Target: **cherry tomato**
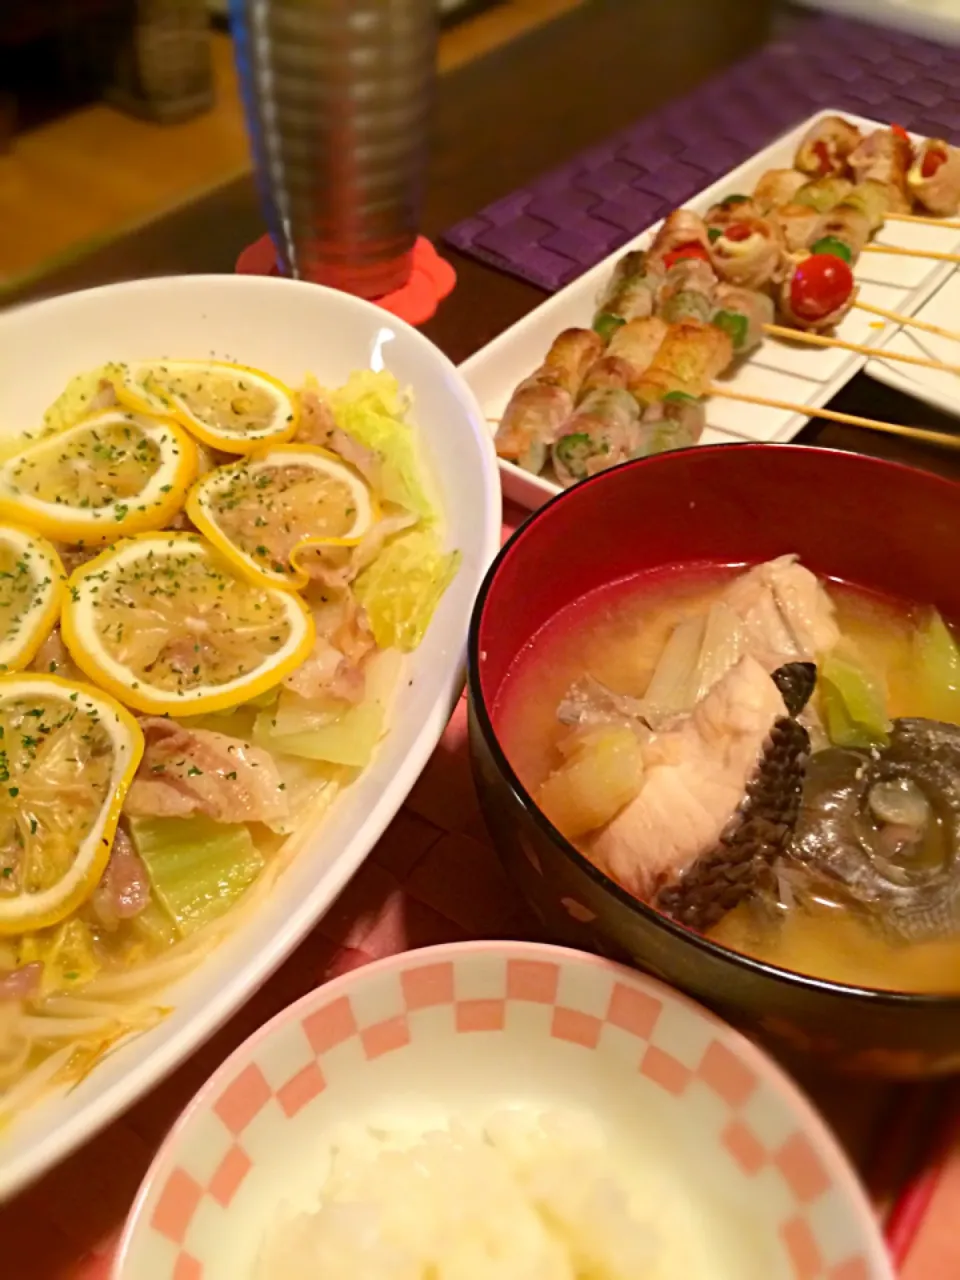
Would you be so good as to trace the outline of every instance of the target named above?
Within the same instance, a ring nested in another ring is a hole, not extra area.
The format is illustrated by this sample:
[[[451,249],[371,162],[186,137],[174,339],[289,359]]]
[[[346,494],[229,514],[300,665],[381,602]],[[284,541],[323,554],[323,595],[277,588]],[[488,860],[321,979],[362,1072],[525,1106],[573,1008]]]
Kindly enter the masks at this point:
[[[664,260],[664,265],[668,270],[678,262],[687,259],[696,259],[709,262],[709,253],[700,242],[693,241],[679,246],[665,255]]]
[[[908,142],[910,141],[909,135],[905,129],[898,124],[895,123],[890,126],[891,133],[896,137]]]
[[[823,140],[813,143],[813,150],[819,162],[819,176],[824,177],[830,175],[832,168],[832,162],[827,144]]]
[[[724,230],[724,237],[734,243],[742,242],[750,238],[753,233],[753,229],[747,223],[733,223]]]
[[[938,171],[945,162],[947,157],[942,151],[938,150],[929,149],[926,153],[922,162],[921,171],[922,177],[926,179],[932,178]]]
[[[842,306],[850,296],[854,287],[854,279],[851,269],[842,259],[831,254],[814,254],[799,264],[795,270],[790,289],[790,300],[793,311],[800,319],[815,320],[823,318]]]

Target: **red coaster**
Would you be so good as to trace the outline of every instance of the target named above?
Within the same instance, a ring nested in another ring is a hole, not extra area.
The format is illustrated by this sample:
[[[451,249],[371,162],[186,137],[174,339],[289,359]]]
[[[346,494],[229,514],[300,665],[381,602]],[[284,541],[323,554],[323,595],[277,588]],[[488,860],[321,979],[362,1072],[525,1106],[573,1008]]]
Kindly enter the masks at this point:
[[[423,237],[418,237],[413,252],[413,266],[410,278],[403,287],[377,300],[377,304],[412,325],[422,324],[432,317],[440,301],[451,293],[456,282],[456,275],[452,266],[438,255],[432,244]],[[273,244],[269,236],[265,235],[242,252],[236,264],[236,272],[244,274],[279,275]]]

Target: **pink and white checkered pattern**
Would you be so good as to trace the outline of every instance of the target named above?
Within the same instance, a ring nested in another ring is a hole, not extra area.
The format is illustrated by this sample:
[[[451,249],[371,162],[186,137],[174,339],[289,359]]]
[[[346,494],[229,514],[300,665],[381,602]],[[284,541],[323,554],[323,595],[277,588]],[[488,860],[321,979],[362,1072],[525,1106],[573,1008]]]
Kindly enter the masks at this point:
[[[669,1116],[678,1133],[695,1131],[705,1168],[751,1207],[758,1232],[768,1231],[780,1253],[782,1274],[792,1280],[880,1280],[892,1276],[870,1211],[831,1136],[786,1078],[756,1049],[709,1014],[650,979],[595,958],[535,944],[467,943],[409,953],[354,971],[292,1005],[239,1049],[209,1081],[163,1147],[145,1184],[118,1256],[115,1280],[209,1280],[220,1275],[219,1242],[242,1234],[255,1204],[284,1195],[277,1181],[298,1142],[315,1142],[332,1117],[355,1116],[364,1073],[377,1071],[374,1094],[443,1084],[426,1078],[431,1062],[456,1063],[464,1099],[489,1063],[510,1083],[519,1061],[568,1080],[603,1069],[620,1072],[619,1105]]]

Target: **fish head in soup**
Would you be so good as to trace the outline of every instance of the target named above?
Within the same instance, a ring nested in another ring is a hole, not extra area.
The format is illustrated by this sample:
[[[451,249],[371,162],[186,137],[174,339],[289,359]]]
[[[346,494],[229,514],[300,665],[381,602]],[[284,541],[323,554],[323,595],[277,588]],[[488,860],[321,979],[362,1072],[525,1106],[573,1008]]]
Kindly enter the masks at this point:
[[[894,720],[888,746],[862,751],[832,749],[815,755],[809,765],[797,829],[789,855],[805,869],[810,887],[824,889],[855,909],[868,912],[893,940],[901,942],[940,937],[960,929],[960,726],[923,719]]]

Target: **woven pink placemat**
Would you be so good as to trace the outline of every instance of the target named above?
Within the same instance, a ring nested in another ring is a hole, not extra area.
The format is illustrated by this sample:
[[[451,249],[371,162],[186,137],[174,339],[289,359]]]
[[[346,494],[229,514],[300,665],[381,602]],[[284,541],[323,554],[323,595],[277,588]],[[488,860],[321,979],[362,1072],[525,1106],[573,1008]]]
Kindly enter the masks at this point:
[[[359,872],[312,934],[282,968],[204,1048],[114,1124],[13,1201],[0,1208],[0,1276],[5,1280],[108,1280],[116,1240],[140,1182],[167,1131],[197,1089],[238,1044],[282,1008],[325,980],[391,953],[442,942],[480,937],[535,938],[539,930],[505,875],[486,835],[471,782],[466,744],[466,701],[462,697],[437,749],[405,805]],[[882,1218],[896,1208],[903,1153],[917,1127],[909,1113],[925,1094],[857,1083],[805,1081],[863,1169],[887,1170],[870,1181]],[[953,1222],[960,1199],[960,1133],[950,1166],[937,1183],[910,1184],[915,1206],[900,1225],[900,1253],[907,1261],[906,1280],[945,1280],[960,1273]],[[511,533],[526,513],[508,510],[503,535]]]

